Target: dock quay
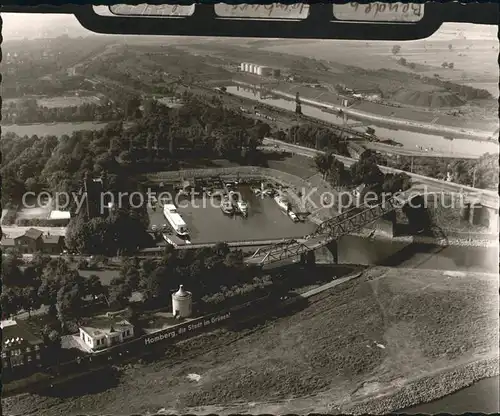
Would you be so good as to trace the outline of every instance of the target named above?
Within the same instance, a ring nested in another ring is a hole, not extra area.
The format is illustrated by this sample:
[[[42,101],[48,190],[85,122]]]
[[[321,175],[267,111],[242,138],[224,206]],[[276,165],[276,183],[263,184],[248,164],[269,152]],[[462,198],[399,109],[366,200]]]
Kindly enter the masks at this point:
[[[224,242],[230,247],[256,247],[269,246],[281,243],[288,239],[279,238],[281,239],[258,240],[242,241],[234,241]],[[221,242],[215,241],[213,242],[200,243],[188,244],[171,244],[174,248],[182,250],[187,249],[191,249],[210,248]],[[164,250],[165,250],[165,246],[158,247],[153,247],[144,249],[139,252],[139,257],[144,256],[153,256],[158,255],[159,257]]]

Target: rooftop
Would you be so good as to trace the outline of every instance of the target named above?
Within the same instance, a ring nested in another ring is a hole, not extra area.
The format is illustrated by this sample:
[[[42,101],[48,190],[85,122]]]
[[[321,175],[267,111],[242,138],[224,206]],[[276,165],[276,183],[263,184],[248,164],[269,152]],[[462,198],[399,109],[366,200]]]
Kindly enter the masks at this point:
[[[29,228],[29,229],[25,231],[24,236],[31,239],[36,240],[42,236],[43,234],[44,233],[40,230],[35,228]],[[19,236],[15,238],[18,238],[22,236]]]
[[[2,226],[2,232],[4,236],[8,239],[14,239],[25,234],[29,229],[35,229],[40,231],[44,234],[56,235],[65,236],[66,232],[66,227],[46,227],[40,226],[35,228],[31,227],[15,226]]]
[[[32,333],[26,325],[21,321],[9,320],[5,320],[1,322],[2,334],[2,344],[3,348],[7,348],[18,343],[26,342],[30,344],[35,345],[43,343],[42,339]]]
[[[44,235],[42,238],[44,243],[47,244],[59,244],[60,240],[61,240],[62,236],[58,235]]]
[[[50,213],[49,218],[49,219],[53,220],[60,219],[68,219],[68,221],[71,217],[71,215],[69,211],[52,210]]]
[[[5,247],[8,247],[15,246],[15,242],[14,239],[6,238],[2,238],[0,244]]]
[[[115,331],[119,329],[123,329],[128,328],[133,325],[129,322],[121,317],[116,317],[99,316],[87,319],[80,327],[83,330],[89,335],[92,336],[108,335]]]

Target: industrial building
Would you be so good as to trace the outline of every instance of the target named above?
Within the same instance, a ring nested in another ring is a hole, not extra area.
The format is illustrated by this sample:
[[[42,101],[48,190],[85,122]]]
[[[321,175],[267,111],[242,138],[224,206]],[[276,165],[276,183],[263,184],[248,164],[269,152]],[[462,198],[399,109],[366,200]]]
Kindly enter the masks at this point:
[[[24,377],[36,372],[38,368],[44,364],[46,346],[41,338],[34,334],[31,330],[23,321],[18,321],[9,319],[1,321],[2,339],[2,377]]]
[[[240,71],[242,72],[249,73],[265,77],[273,77],[277,78],[280,77],[281,73],[280,69],[273,68],[268,66],[264,66],[251,63],[240,63]]]

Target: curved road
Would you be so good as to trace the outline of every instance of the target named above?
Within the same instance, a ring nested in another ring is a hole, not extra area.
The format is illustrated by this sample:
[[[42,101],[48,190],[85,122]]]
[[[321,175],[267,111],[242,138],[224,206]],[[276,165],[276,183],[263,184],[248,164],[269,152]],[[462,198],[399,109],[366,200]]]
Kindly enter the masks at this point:
[[[384,166],[378,166],[385,173],[405,173],[412,177],[415,185],[425,186],[428,192],[439,192],[462,193],[471,199],[476,200],[484,206],[498,210],[499,208],[499,197],[497,193],[493,191],[474,188],[459,184],[440,180]],[[324,152],[296,145],[283,142],[275,139],[265,138],[263,143],[266,145],[276,146],[280,149],[296,154],[311,158]],[[333,155],[339,160],[344,163],[347,167],[351,166],[356,161],[355,159],[339,155]]]

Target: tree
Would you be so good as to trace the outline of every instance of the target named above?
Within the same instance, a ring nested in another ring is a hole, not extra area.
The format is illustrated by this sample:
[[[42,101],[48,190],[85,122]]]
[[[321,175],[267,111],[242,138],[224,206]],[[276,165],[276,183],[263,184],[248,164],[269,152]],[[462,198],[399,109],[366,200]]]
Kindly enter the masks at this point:
[[[447,62],[443,62],[441,66],[444,68],[447,68],[448,67],[448,63]]]
[[[86,293],[96,298],[101,295],[104,294],[104,289],[102,284],[98,276],[94,274],[93,274],[91,275],[90,275],[86,282]]]
[[[152,299],[168,295],[168,288],[166,282],[168,271],[167,267],[163,266],[160,266],[153,271],[150,275],[145,278],[144,283],[144,293],[147,299]]]
[[[448,68],[450,69],[454,69],[454,64],[455,63],[451,62],[449,63],[448,64]]]
[[[399,45],[394,45],[392,48],[392,54],[395,55],[399,54],[401,50],[401,46]]]
[[[448,46],[449,51],[451,51],[453,48],[452,44],[450,43]]]
[[[57,304],[56,304],[59,320],[63,326],[68,318],[80,318],[83,310],[83,303],[82,298],[84,294],[81,290],[80,285],[71,281],[67,281],[60,288],[57,293]]]
[[[369,186],[373,186],[378,184],[382,184],[384,175],[383,174],[378,167],[378,162],[376,153],[375,153],[370,150],[367,150],[360,155],[360,159],[351,166],[350,171],[352,179],[353,184],[357,185],[364,184]]]
[[[128,285],[124,278],[113,278],[108,289],[109,296],[108,294],[108,299],[110,306],[121,307],[128,303],[128,301],[132,293],[131,289]]]
[[[345,185],[346,183],[345,165],[342,162],[335,158],[334,157],[332,162],[327,173],[327,178],[331,185],[336,188]]]
[[[128,99],[125,105],[125,116],[128,118],[136,117],[139,110],[140,104],[141,106],[141,101],[139,97],[133,97],[129,99]]]
[[[332,154],[330,153],[327,153],[323,154],[317,154],[314,158],[314,163],[318,171],[323,177],[323,179],[325,179],[332,165],[334,158]]]
[[[2,260],[2,267],[1,265],[2,272],[2,283],[6,286],[10,287],[14,286],[18,286],[22,284],[22,280],[23,274],[20,268],[22,263],[19,255],[15,252],[9,252]]]
[[[0,296],[0,303],[2,312],[2,316],[8,317],[15,314],[19,311],[20,307],[20,299],[19,292],[11,288],[4,288]]]
[[[56,305],[57,301],[57,293],[60,287],[60,282],[54,279],[43,279],[37,293],[40,300],[42,304],[50,306]]]
[[[19,297],[20,305],[22,309],[28,312],[28,316],[31,317],[31,312],[40,308],[41,306],[41,301],[38,295],[37,289],[33,287],[24,287]]]

